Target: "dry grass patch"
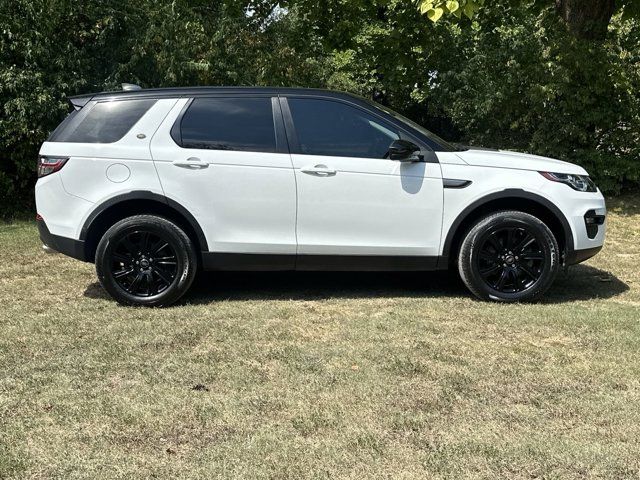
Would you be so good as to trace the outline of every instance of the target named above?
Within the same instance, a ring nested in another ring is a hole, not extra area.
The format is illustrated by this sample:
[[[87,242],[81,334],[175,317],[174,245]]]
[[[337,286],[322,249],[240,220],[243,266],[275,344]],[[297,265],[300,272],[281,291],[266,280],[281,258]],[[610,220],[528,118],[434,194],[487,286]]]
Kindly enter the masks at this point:
[[[41,253],[35,227],[30,223],[0,225],[0,477],[15,478],[426,478],[535,478],[636,478],[640,473],[640,324],[640,207],[637,197],[611,202],[608,243],[602,254],[562,276],[541,304],[499,305],[474,301],[454,276],[436,274],[222,274],[202,276],[182,304],[162,311],[119,307],[102,292],[91,265]]]

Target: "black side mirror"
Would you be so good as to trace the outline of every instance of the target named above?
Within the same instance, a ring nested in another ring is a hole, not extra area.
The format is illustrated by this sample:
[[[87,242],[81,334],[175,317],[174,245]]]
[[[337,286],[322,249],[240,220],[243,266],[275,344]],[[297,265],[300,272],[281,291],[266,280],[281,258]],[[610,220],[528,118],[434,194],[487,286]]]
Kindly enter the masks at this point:
[[[418,162],[423,161],[423,156],[416,153],[420,151],[420,147],[407,140],[399,139],[393,141],[389,148],[388,153],[390,159],[405,162]]]

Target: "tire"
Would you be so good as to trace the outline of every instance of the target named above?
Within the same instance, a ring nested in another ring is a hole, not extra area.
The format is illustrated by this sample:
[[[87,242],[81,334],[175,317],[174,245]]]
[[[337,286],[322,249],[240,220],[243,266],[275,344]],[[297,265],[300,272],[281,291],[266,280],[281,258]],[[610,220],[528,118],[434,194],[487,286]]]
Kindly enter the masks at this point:
[[[167,219],[152,215],[138,215],[121,220],[108,229],[98,244],[95,259],[97,276],[104,289],[117,301],[122,305],[155,307],[171,305],[183,296],[192,283],[197,271],[197,259],[193,242],[180,228]]]
[[[479,299],[506,302],[533,301],[539,299],[553,283],[559,270],[559,249],[557,241],[547,225],[537,218],[527,213],[516,211],[500,211],[481,219],[469,230],[461,245],[458,257],[458,270],[463,281],[469,290]]]

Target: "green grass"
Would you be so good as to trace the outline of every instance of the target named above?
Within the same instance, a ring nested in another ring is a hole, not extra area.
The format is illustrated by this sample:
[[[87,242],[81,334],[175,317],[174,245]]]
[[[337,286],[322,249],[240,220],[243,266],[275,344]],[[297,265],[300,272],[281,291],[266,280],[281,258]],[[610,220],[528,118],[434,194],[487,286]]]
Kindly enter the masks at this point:
[[[166,309],[136,309],[117,306],[97,284],[92,265],[42,253],[35,228],[30,222],[0,225],[0,478],[497,478],[639,478],[640,465],[640,208],[638,198],[612,203],[607,244],[601,255],[561,276],[541,304],[502,305],[473,301],[453,275],[403,274],[220,274],[203,276],[181,305]]]

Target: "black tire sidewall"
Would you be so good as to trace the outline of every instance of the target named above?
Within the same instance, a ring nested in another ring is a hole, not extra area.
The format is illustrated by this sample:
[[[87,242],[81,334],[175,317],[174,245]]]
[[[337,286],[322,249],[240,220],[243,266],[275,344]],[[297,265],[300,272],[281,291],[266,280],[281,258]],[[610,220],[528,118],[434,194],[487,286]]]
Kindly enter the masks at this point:
[[[540,297],[551,285],[557,275],[559,264],[559,251],[557,242],[551,231],[542,221],[531,215],[521,212],[500,212],[482,219],[470,230],[461,247],[459,258],[459,269],[463,280],[469,289],[479,298],[506,302],[531,301]],[[494,230],[507,227],[514,227],[523,228],[534,236],[542,249],[545,259],[541,274],[537,281],[524,291],[512,293],[500,292],[490,287],[480,275],[478,263],[476,259],[484,241]]]
[[[162,217],[147,215],[139,215],[122,220],[113,225],[103,236],[96,251],[96,270],[99,281],[108,293],[121,304],[133,306],[165,306],[174,303],[188,290],[195,276],[197,268],[197,261],[191,241],[185,233],[172,222]],[[170,286],[160,293],[150,297],[135,296],[123,289],[114,278],[111,271],[111,256],[118,240],[128,233],[141,230],[150,232],[166,240],[175,251],[177,263],[177,274]]]

